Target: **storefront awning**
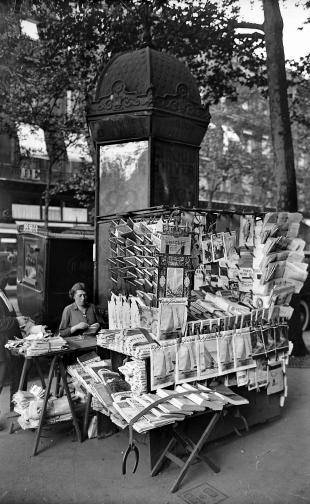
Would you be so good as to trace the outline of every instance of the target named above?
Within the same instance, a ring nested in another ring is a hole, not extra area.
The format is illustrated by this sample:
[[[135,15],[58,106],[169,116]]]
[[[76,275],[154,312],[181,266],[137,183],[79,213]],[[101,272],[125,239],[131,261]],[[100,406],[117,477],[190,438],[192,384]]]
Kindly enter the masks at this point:
[[[15,224],[11,224],[3,223],[4,222],[0,223],[0,233],[3,234],[7,234],[16,235],[17,233],[17,229]]]
[[[53,228],[56,227],[62,227],[66,228],[73,227],[77,224],[74,222],[55,221],[51,222],[51,220],[48,224],[48,226]],[[30,221],[23,220],[19,221],[16,221],[16,225],[17,227],[21,225],[27,224],[28,225],[39,226],[41,227],[45,225],[45,221]]]

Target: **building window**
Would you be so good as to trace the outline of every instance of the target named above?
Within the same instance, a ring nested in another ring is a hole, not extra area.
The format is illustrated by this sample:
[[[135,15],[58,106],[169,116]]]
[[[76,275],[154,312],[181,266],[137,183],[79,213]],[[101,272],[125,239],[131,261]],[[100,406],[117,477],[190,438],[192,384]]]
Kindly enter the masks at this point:
[[[75,208],[63,207],[63,220],[69,222],[87,222],[87,209],[81,208]]]
[[[12,215],[13,219],[39,220],[40,220],[40,206],[38,205],[34,205],[14,204],[13,202],[12,207]]]
[[[6,133],[2,133],[1,135],[0,133],[0,163],[8,164],[12,164],[14,161],[15,142],[14,139],[7,134]]]

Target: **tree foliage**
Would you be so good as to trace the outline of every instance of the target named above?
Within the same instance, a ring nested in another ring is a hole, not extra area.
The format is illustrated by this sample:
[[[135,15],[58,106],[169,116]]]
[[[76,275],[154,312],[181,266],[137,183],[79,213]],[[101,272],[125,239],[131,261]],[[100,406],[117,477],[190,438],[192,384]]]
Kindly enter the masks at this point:
[[[239,0],[224,0],[220,3],[215,0],[156,0],[152,1],[138,0],[114,1],[80,0],[73,2],[58,0],[35,0],[22,3],[18,12],[12,8],[3,15],[0,36],[0,63],[1,67],[0,92],[0,107],[1,129],[13,133],[19,121],[42,127],[49,134],[49,151],[52,168],[66,158],[66,147],[77,140],[81,134],[87,135],[85,112],[85,104],[88,97],[93,95],[97,78],[112,56],[120,52],[137,49],[150,42],[156,49],[169,52],[185,62],[197,80],[204,103],[210,105],[217,104],[222,96],[237,100],[239,85],[257,86],[263,93],[267,93],[266,57],[263,37],[258,33],[237,36]],[[36,21],[39,33],[39,40],[33,40],[20,31],[20,19],[32,19]],[[82,186],[76,183],[78,175],[66,184],[58,186],[59,190],[76,189]],[[74,98],[70,114],[64,105],[68,89],[72,91]],[[299,67],[292,65],[292,82],[297,81]],[[93,174],[93,170],[88,170],[84,176]],[[304,71],[308,71],[305,60],[303,64]],[[95,184],[92,176],[90,187]]]
[[[223,100],[221,104],[211,108],[211,123],[203,141],[200,154],[200,198],[208,200],[211,207],[213,198],[232,203],[236,202],[256,205],[262,207],[274,207],[275,195],[275,179],[272,168],[273,164],[271,142],[269,136],[270,127],[267,111],[267,103],[256,88],[250,90],[241,86],[238,91],[239,95],[239,102]]]

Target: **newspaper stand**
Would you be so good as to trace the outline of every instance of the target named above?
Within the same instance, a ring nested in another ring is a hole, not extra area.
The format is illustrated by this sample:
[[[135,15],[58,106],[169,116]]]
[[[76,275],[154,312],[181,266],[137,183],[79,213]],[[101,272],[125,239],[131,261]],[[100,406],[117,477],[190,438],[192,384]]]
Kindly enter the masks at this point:
[[[172,488],[173,492],[177,490],[193,461],[198,459],[206,463],[216,472],[219,468],[209,458],[200,453],[207,441],[217,439],[233,432],[239,433],[240,429],[244,428],[281,417],[280,393],[269,395],[265,393],[258,394],[256,390],[248,390],[246,386],[242,386],[236,391],[250,402],[242,407],[242,416],[238,408],[230,406],[231,415],[226,415],[230,411],[225,407],[222,413],[207,411],[200,413],[195,413],[184,421],[174,427],[169,426],[150,430],[148,434],[151,473],[154,477],[161,469],[168,458],[182,468]],[[219,211],[209,212],[203,209],[161,206],[134,212],[129,212],[125,214],[102,216],[97,219],[97,225],[110,226],[114,229],[120,222],[123,227],[128,221],[132,226],[134,222],[145,221],[154,222],[162,217],[164,219],[172,215],[174,217],[183,212],[188,214],[192,211],[203,214],[208,214],[211,220],[216,216],[240,219],[244,217],[244,213],[239,214]],[[111,249],[113,254],[106,253],[112,260],[109,265],[115,290],[119,295],[136,296],[133,282],[128,282],[127,268],[121,262],[125,258],[117,256],[117,251]],[[126,356],[133,357],[120,349],[110,347],[110,351],[114,370],[116,371]],[[150,377],[151,372],[150,359],[145,357],[145,366],[147,377],[147,391],[153,390]],[[187,453],[185,463],[173,451],[178,443],[184,448]],[[221,422],[218,421],[226,416],[229,421]],[[260,213],[257,217],[260,221],[264,216]],[[268,355],[275,354],[277,350],[272,350]],[[148,410],[155,407],[157,403],[153,403]],[[120,247],[126,249],[126,245],[121,243]],[[241,419],[241,423],[236,424],[237,418]],[[155,278],[159,279],[160,273]],[[137,418],[144,414],[140,413]],[[284,351],[287,351],[287,344]],[[119,264],[116,268],[115,263]]]
[[[172,295],[167,291],[171,287],[176,297],[190,297],[193,285],[189,258],[173,257],[170,262],[164,258],[159,267],[152,256],[152,239],[144,248],[148,253],[143,252],[138,244],[133,248],[131,238],[111,234],[111,226],[132,226],[136,220],[171,216],[189,212],[205,213],[208,217],[209,228],[204,233],[215,233],[216,214],[229,214],[232,223],[238,212],[207,211],[198,208],[199,182],[199,149],[210,120],[209,110],[202,105],[198,87],[189,70],[183,63],[165,53],[146,47],[141,49],[116,55],[101,73],[97,82],[95,97],[88,105],[87,118],[91,135],[97,155],[97,166],[94,277],[96,302],[106,309],[112,292],[126,296],[133,295],[142,290],[156,298],[155,304],[163,297]],[[149,446],[151,470],[154,476],[168,457],[181,466],[181,462],[172,451],[177,441],[186,446],[190,453],[172,489],[176,490],[193,460],[201,456],[200,451],[205,441],[233,431],[233,425],[218,430],[220,414],[215,413],[206,425],[205,415],[195,415],[188,419],[189,430],[198,435],[198,439],[190,440],[188,436],[180,436],[178,429],[158,428],[149,432]],[[260,423],[280,416],[279,394],[267,395],[243,387],[241,394],[249,399],[249,405],[244,407],[246,420],[249,425]],[[180,278],[177,274],[168,280],[168,269],[173,270],[182,260],[187,271],[182,276],[181,294],[174,288]],[[122,349],[113,348],[111,352],[115,370],[122,362]],[[157,270],[157,278],[145,278],[145,274],[150,268]],[[140,267],[136,268],[135,261],[140,261]],[[246,237],[244,249],[248,253]],[[133,258],[128,260],[128,250]],[[205,246],[204,254],[210,253]],[[244,226],[249,230],[247,221]],[[147,383],[150,378],[148,369]],[[161,265],[165,271],[162,275]]]

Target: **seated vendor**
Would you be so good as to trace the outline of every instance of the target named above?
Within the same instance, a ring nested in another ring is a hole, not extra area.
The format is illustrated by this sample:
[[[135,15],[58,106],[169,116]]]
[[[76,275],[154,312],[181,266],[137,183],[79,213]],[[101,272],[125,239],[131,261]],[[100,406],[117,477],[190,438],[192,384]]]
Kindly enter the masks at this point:
[[[60,336],[65,337],[73,335],[79,335],[88,332],[86,333],[96,334],[100,327],[96,311],[95,306],[87,301],[87,295],[86,288],[84,283],[78,282],[70,289],[69,296],[74,302],[64,308],[59,329]]]

